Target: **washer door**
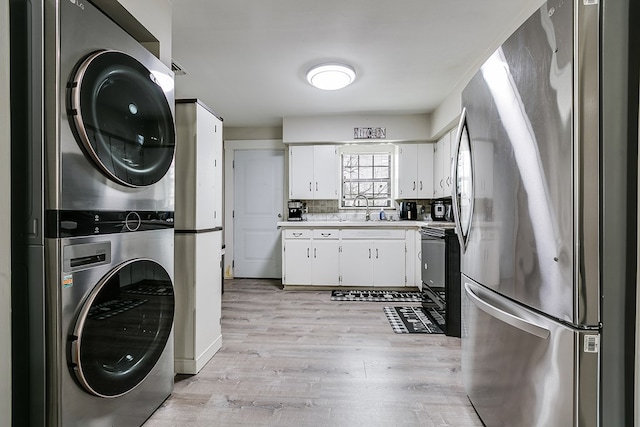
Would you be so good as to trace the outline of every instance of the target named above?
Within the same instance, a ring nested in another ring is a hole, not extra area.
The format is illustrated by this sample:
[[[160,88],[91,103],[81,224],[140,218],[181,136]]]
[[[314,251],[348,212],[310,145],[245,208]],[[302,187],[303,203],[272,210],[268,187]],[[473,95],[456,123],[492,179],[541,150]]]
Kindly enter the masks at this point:
[[[172,163],[175,145],[175,132],[172,111],[163,90],[153,73],[133,57],[118,51],[106,50],[93,53],[79,64],[69,86],[69,115],[73,131],[84,150],[104,174],[118,183],[132,187],[142,187],[156,183],[165,175]]]
[[[124,263],[115,268],[100,281],[87,298],[80,311],[72,335],[75,339],[70,345],[72,366],[79,384],[91,394],[102,397],[116,397],[127,393],[143,381],[154,367],[166,347],[171,331],[174,314],[174,294],[170,276],[162,266],[150,259],[135,259]]]

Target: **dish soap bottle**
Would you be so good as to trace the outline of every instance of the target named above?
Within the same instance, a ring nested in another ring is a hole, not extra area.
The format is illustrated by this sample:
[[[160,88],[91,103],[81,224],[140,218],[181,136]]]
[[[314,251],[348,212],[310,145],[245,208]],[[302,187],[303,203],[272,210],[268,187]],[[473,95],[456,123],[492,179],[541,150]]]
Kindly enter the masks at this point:
[[[379,213],[379,219],[382,220],[386,220],[386,216],[385,212],[383,208],[382,207]]]

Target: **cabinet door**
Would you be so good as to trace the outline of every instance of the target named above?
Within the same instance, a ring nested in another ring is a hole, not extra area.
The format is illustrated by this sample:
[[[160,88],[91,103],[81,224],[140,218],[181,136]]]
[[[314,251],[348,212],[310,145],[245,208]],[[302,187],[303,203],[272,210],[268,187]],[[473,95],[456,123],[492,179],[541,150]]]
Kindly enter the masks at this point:
[[[373,270],[372,266],[373,246],[372,241],[368,240],[342,240],[342,249],[340,255],[340,274],[342,279],[341,284],[347,286],[371,286],[373,282]]]
[[[308,200],[313,198],[314,171],[314,146],[295,146],[293,145],[289,147],[289,193],[290,198]]]
[[[283,284],[300,285],[308,285],[312,283],[312,275],[311,240],[292,240],[286,239],[284,245],[284,249],[283,258],[285,259],[284,266],[285,268]]]
[[[442,145],[442,151],[440,160],[442,165],[443,194],[442,197],[450,197],[452,192],[452,184],[451,169],[453,156],[451,146],[452,132],[448,132],[443,138]]]
[[[433,193],[433,175],[434,155],[433,144],[419,144],[417,147],[417,177],[418,181],[417,186],[417,198],[431,198]]]
[[[317,285],[339,285],[339,240],[333,240],[319,241],[313,240],[312,277],[312,284]]]
[[[222,166],[223,158],[222,121],[215,116],[214,135],[214,163],[213,161],[215,179],[214,181],[215,185],[214,198],[214,227],[222,227],[223,223],[222,219],[223,215],[223,177]]]
[[[373,286],[405,286],[405,255],[405,240],[379,240],[374,243],[373,248]]]
[[[445,150],[444,143],[445,138],[448,138],[448,134],[441,138],[437,141],[434,153],[434,157],[433,178],[433,198],[440,198],[444,196],[444,175],[443,166],[444,162],[442,159],[443,156],[448,156],[448,153],[444,153]]]
[[[329,200],[338,198],[337,159],[337,153],[335,145],[315,145],[313,148],[313,183],[312,190],[314,199],[320,199]]]
[[[398,180],[397,184],[398,188],[398,192],[397,197],[404,199],[417,197],[418,182],[417,175],[417,168],[418,144],[404,144],[399,146],[398,157],[398,170],[397,172]]]

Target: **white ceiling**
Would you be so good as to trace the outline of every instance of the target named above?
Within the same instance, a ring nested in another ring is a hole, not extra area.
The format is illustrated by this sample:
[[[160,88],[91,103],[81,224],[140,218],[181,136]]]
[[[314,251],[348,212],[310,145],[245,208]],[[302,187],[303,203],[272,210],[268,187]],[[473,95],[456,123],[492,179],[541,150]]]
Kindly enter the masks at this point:
[[[539,0],[255,0],[173,0],[173,59],[185,69],[186,75],[176,77],[176,98],[198,98],[224,118],[225,127],[281,126],[283,117],[346,114],[430,113],[457,87],[464,83],[473,69],[540,4]],[[305,73],[312,65],[325,62],[344,62],[354,67],[357,74],[356,82],[341,91],[323,91],[312,87],[306,82]]]

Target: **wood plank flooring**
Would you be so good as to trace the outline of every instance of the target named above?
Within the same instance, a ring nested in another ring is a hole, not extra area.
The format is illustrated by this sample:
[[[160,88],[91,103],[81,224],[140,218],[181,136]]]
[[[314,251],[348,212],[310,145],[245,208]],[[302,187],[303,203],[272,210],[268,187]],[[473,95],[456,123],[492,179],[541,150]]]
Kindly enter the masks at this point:
[[[283,291],[280,281],[246,279],[226,280],[222,306],[223,347],[197,376],[176,376],[175,390],[143,427],[192,426],[315,426],[483,426],[464,393],[460,369],[460,340],[442,335],[416,334],[394,334],[381,308],[389,303],[330,301],[330,291]],[[398,303],[395,305],[418,305],[414,303]]]

